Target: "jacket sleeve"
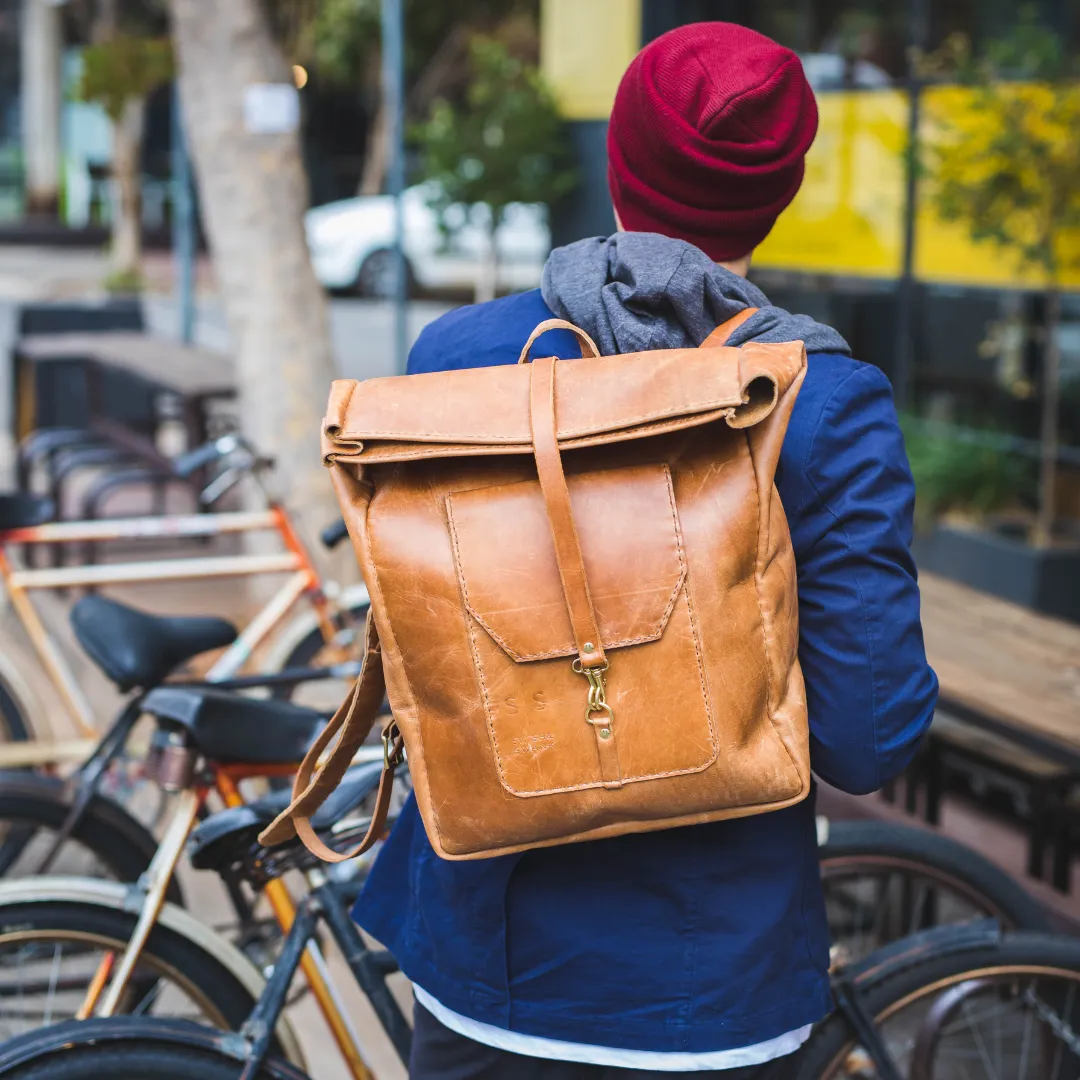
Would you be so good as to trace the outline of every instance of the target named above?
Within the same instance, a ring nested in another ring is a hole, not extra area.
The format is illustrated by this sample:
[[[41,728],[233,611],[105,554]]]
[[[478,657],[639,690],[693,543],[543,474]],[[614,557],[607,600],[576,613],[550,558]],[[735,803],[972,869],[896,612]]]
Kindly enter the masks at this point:
[[[799,469],[799,512],[789,514],[797,566],[800,613],[800,659],[805,677],[810,726],[812,768],[824,781],[852,794],[870,793],[901,772],[912,757],[931,720],[937,696],[937,680],[925,657],[916,572],[909,548],[912,537],[914,487],[888,381],[878,369],[861,364],[837,384],[820,407],[809,438],[795,448],[795,460],[782,461],[782,469]]]

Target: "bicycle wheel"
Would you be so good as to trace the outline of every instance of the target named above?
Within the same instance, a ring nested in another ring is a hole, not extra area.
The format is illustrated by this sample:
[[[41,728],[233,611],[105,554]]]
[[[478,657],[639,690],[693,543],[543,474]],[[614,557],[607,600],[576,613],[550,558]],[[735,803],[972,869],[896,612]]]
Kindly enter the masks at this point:
[[[995,918],[1006,928],[1039,931],[1050,929],[1045,910],[1013,877],[970,848],[946,837],[922,829],[879,822],[830,822],[827,841],[818,848],[835,961],[847,964],[893,941],[932,926],[958,924],[981,918]]]
[[[123,951],[135,927],[137,914],[83,901],[54,899],[15,901],[0,906],[0,1041],[76,1016],[85,999],[90,982],[103,966],[113,963]],[[238,1029],[255,1004],[252,994],[215,955],[160,922],[153,930],[126,991],[120,1011],[129,1014],[188,1019],[221,1028]]]
[[[370,604],[366,601],[349,607],[343,614],[341,628],[334,642],[327,643],[318,627],[314,628],[293,647],[282,664],[282,669],[299,668],[318,668],[359,659],[363,643],[363,632]],[[327,678],[290,686],[280,686],[273,688],[272,695],[332,714],[347,696],[352,679]]]
[[[0,677],[0,743],[5,742],[27,741],[30,737],[30,727],[27,717],[24,716],[16,696]]]
[[[4,1072],[6,1080],[101,1080],[104,1076],[112,1080],[237,1080],[242,1065],[234,1058],[199,1046],[134,1039],[130,1042],[117,1042],[105,1044],[65,1044],[42,1052],[41,1056]],[[256,1080],[274,1080],[278,1074],[273,1068],[260,1070]]]
[[[1080,1067],[1080,941],[1058,936],[1016,933],[968,949],[942,953],[930,948],[914,948],[907,951],[907,962],[885,966],[883,974],[859,979],[861,998],[894,1059],[900,1075],[909,1080],[1078,1080]],[[879,1074],[838,1013],[817,1027],[800,1060],[799,1080],[876,1080]]]
[[[70,799],[62,782],[32,772],[0,773],[0,877],[11,879],[38,873],[70,811]],[[95,796],[50,865],[50,873],[133,882],[147,869],[158,843],[144,826],[121,806],[101,796]],[[174,903],[183,904],[182,892],[174,879],[167,898]]]

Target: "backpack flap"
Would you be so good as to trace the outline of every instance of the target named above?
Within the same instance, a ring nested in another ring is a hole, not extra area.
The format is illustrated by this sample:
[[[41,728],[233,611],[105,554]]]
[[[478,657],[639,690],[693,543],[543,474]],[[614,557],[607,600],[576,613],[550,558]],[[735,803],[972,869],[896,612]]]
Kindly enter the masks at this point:
[[[749,427],[766,418],[803,366],[805,356],[801,341],[779,345],[750,344],[739,348],[667,350],[612,357],[592,357],[558,363],[555,406],[560,449],[565,450],[627,441],[725,419],[731,427]],[[532,454],[528,365],[479,368],[334,383],[323,431],[325,459],[369,463],[414,461],[425,458]]]

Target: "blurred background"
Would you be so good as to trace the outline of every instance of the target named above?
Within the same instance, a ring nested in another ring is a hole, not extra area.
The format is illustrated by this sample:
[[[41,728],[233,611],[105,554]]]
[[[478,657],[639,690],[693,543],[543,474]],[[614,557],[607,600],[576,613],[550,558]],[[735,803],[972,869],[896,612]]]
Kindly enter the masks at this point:
[[[451,306],[537,286],[549,247],[615,229],[606,183],[605,131],[619,76],[643,43],[686,21],[739,21],[797,50],[818,96],[821,122],[801,192],[756,255],[751,275],[775,303],[832,324],[892,381],[917,485],[915,553],[923,581],[927,643],[945,695],[934,744],[891,798],[1065,893],[1073,884],[1072,846],[1080,830],[1080,154],[1080,3],[1069,0],[485,0],[0,0],[0,354],[10,366],[0,379],[0,465],[10,483],[33,483],[15,467],[31,432],[82,425],[127,431],[124,452],[167,479],[169,456],[235,423],[278,464],[276,483],[304,527],[317,529],[335,512],[314,443],[329,379],[399,373],[415,334]],[[180,497],[155,489],[158,510]],[[116,512],[146,508],[128,495]]]

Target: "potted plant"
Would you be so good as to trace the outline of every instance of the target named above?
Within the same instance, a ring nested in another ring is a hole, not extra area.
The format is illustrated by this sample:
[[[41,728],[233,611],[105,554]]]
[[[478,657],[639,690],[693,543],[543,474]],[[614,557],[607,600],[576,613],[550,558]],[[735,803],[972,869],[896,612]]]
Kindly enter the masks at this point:
[[[954,36],[928,69],[938,72],[948,69],[973,88],[969,109],[935,118],[936,136],[927,148],[930,197],[941,217],[964,225],[972,240],[986,246],[988,256],[1011,260],[1018,268],[1037,271],[1045,290],[1040,393],[1041,403],[1038,481],[1008,447],[1009,438],[992,433],[956,432],[951,439],[940,430],[928,440],[925,426],[909,438],[924,532],[916,544],[921,565],[1042,610],[1080,621],[1080,553],[1054,542],[1059,457],[1061,281],[1064,271],[1080,266],[1080,139],[1080,81],[1058,35],[1040,25],[1027,9],[1010,38],[990,43],[977,60],[966,37]],[[973,528],[1011,499],[1014,505],[1026,490],[1037,489],[1037,505],[1031,529]],[[966,523],[955,520],[958,505],[969,513]],[[936,524],[932,535],[924,528],[932,518]]]

